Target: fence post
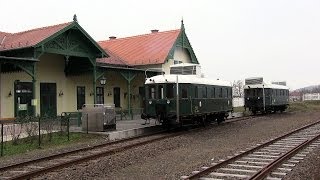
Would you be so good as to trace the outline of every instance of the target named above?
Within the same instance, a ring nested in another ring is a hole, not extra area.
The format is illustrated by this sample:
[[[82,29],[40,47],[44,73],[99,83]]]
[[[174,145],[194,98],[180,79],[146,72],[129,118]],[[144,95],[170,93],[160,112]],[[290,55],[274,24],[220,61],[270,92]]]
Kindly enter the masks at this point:
[[[38,141],[38,145],[40,148],[41,144],[41,125],[40,124],[41,118],[39,115],[39,117],[38,120],[39,118],[38,123],[38,134],[39,132]]]
[[[70,139],[70,131],[69,130],[70,126],[69,122],[70,124],[70,117],[68,117],[67,120],[67,128],[68,142]]]
[[[87,125],[87,126],[86,130],[88,135],[88,112],[86,115],[87,117],[86,121]]]
[[[1,123],[1,156],[3,156],[4,143],[3,140],[4,142],[3,137],[4,133],[3,130],[4,132],[3,123]]]

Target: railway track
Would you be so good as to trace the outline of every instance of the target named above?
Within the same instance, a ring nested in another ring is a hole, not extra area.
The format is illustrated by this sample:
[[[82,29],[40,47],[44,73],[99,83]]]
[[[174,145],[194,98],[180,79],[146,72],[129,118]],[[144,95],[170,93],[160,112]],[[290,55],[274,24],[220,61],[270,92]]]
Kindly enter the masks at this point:
[[[251,149],[236,154],[232,157],[228,157],[228,159],[213,163],[209,166],[202,167],[201,170],[194,171],[188,176],[182,176],[181,179],[200,179],[204,180],[231,179],[252,179],[256,180],[260,179],[279,180],[283,178],[298,163],[314,149],[320,146],[320,121],[310,124],[262,144],[257,144],[257,146]]]
[[[112,155],[116,153],[122,152],[138,146],[146,145],[146,144],[172,137],[178,136],[187,133],[191,131],[198,131],[204,128],[196,128],[188,131],[184,131],[176,133],[168,133],[164,131],[157,132],[153,134],[145,135],[140,136],[106,143],[89,147],[82,148],[74,150],[52,155],[15,164],[6,166],[0,168],[0,179],[26,179],[40,175],[47,172],[66,167],[71,165],[80,163],[99,158],[100,157]],[[249,117],[240,117],[228,119],[225,123],[230,123],[244,120],[254,118],[251,116]],[[210,128],[213,126],[209,126],[206,128]]]

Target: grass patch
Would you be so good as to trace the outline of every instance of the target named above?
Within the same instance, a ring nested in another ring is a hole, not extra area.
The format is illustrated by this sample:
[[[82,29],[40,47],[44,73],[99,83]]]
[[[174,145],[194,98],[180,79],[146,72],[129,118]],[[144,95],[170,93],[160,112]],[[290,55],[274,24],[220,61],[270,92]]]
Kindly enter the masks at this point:
[[[243,113],[244,116],[247,116],[251,114],[248,109],[245,110],[244,106],[239,106],[241,107],[233,107],[233,112],[238,113],[238,112]]]
[[[244,106],[239,106],[241,107],[233,107],[233,111],[236,112],[244,112],[245,111]]]
[[[32,151],[39,149],[49,149],[66,146],[72,143],[84,142],[101,137],[100,135],[87,134],[83,133],[70,133],[70,139],[68,142],[68,138],[66,134],[62,135],[59,133],[54,133],[53,132],[51,141],[47,140],[45,134],[42,138],[41,142],[41,146],[39,148],[38,141],[38,136],[34,138],[32,142],[31,139],[26,138],[18,140],[17,144],[13,144],[13,142],[12,141],[4,142],[4,156],[9,156],[18,154],[22,154],[27,152]]]
[[[308,112],[320,110],[320,101],[303,101],[301,102],[294,102],[290,103],[290,105],[288,109],[289,112]]]

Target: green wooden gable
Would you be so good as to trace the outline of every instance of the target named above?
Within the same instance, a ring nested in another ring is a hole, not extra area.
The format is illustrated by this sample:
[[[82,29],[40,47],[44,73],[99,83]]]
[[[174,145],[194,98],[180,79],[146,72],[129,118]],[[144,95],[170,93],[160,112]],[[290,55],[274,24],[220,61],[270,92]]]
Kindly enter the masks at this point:
[[[173,46],[169,52],[168,56],[167,57],[167,62],[169,59],[173,59],[174,53],[176,47],[181,47],[187,50],[188,51],[191,58],[191,63],[198,64],[200,64],[199,63],[191,45],[191,44],[186,34],[184,26],[183,21],[181,21],[181,27],[180,32]]]
[[[34,46],[36,53],[42,53],[44,52],[64,55],[67,56],[71,56],[87,58],[94,61],[93,63],[95,64],[95,58],[109,57],[105,52],[87,32],[75,21],[63,29],[46,39]]]

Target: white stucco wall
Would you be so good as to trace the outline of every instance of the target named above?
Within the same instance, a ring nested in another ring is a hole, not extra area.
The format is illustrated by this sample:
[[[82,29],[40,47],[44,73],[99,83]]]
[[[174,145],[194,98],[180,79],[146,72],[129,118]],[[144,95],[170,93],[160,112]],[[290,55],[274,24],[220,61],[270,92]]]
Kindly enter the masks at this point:
[[[75,76],[65,76],[64,69],[65,64],[63,56],[51,54],[45,54],[40,57],[40,62],[37,63],[36,72],[37,79],[36,84],[36,98],[38,102],[35,113],[40,114],[40,83],[56,83],[57,97],[57,112],[58,116],[62,112],[72,112],[77,111],[77,86],[85,86],[85,104],[93,104],[94,97],[89,94],[93,92],[93,73],[88,73]],[[20,80],[20,82],[32,82],[32,78],[28,74],[23,71],[19,72],[7,73],[1,73],[0,87],[1,89],[0,93],[1,97],[0,101],[1,105],[1,117],[14,117],[14,80]],[[113,93],[113,87],[120,87],[120,105],[123,109],[127,109],[128,105],[128,87],[127,80],[121,75],[119,71],[109,71],[107,69],[104,75],[107,79],[107,83],[104,86],[104,100],[105,104],[114,104]],[[131,108],[141,108],[141,99],[139,95],[139,87],[143,86],[145,79],[143,71],[138,73],[136,77],[131,82],[131,95],[132,93],[131,104]],[[101,87],[99,80],[96,82],[97,87]],[[63,96],[59,96],[60,91],[63,92]],[[8,97],[10,90],[12,95],[13,96]]]
[[[175,60],[177,61],[181,61],[183,63],[191,63],[191,58],[189,52],[188,53],[187,49],[180,47],[176,47],[174,53],[173,59],[170,59],[162,65],[163,70],[164,68],[165,74],[169,74],[170,72],[170,66],[173,65]]]

